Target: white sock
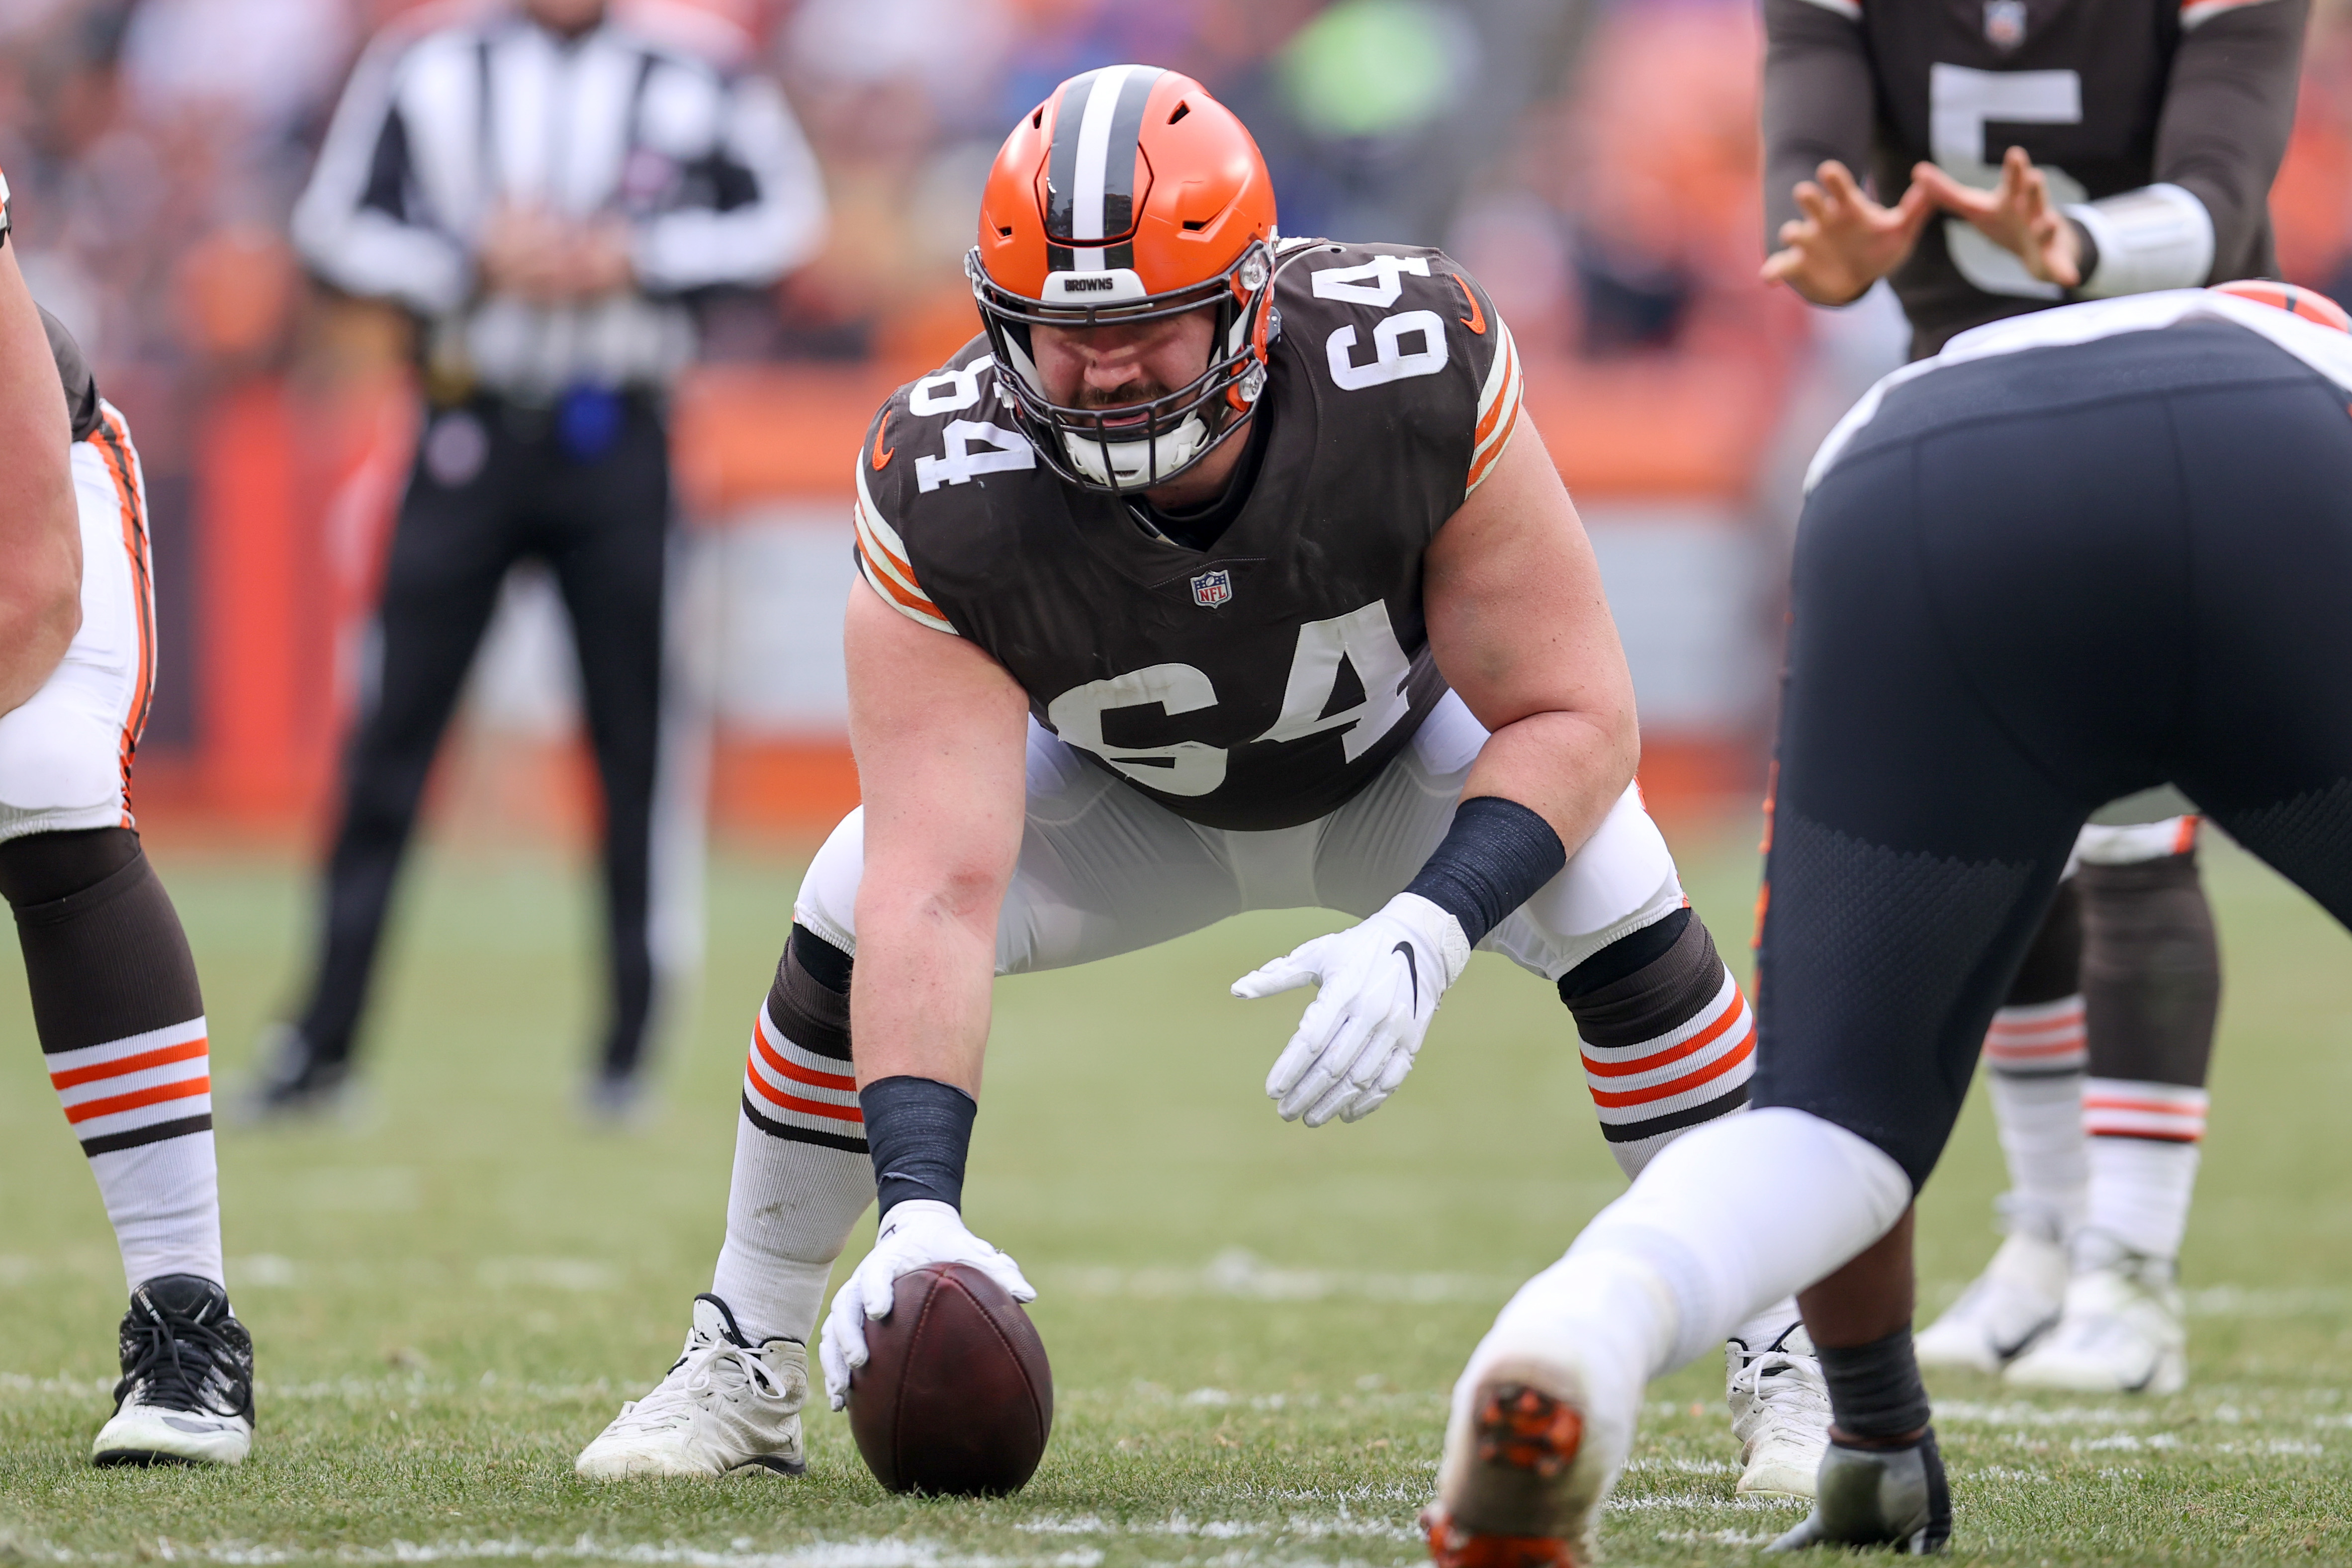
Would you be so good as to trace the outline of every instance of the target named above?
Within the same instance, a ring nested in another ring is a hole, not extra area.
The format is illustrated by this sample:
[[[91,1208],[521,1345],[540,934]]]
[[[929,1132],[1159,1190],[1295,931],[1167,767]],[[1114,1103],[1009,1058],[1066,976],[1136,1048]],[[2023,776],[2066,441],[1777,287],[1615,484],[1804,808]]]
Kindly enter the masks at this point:
[[[1893,1159],[1854,1133],[1794,1108],[1769,1108],[1716,1121],[1677,1140],[1658,1154],[1626,1194],[1594,1218],[1559,1263],[1521,1289],[1496,1324],[1550,1317],[1563,1332],[1605,1332],[1642,1351],[1646,1379],[1664,1373],[1718,1345],[1764,1309],[1831,1274],[1888,1231],[1912,1200],[1909,1179]],[[1585,1310],[1602,1296],[1623,1297],[1642,1275],[1658,1282],[1673,1309],[1646,1325],[1596,1323]]]
[[[2083,998],[2078,994],[2054,1002],[2000,1009],[1984,1046],[1989,1089],[2011,1183],[2011,1195],[2004,1206],[2012,1221],[2062,1243],[2083,1221],[2088,1199],[2089,1168],[2083,1123],[2084,1070],[2087,1063]]]
[[[755,1344],[775,1336],[809,1343],[822,1309],[831,1269],[859,1217],[875,1200],[875,1178],[853,1084],[839,1061],[804,1051],[782,1036],[763,1007],[750,1051],[730,1196],[728,1229],[710,1289],[734,1313],[740,1330]]]
[[[215,1138],[212,1130],[207,1025],[201,1017],[100,1045],[45,1054],[43,1060],[70,1124],[81,1142],[116,1235],[128,1289],[164,1274],[193,1274],[224,1285]]]
[[[2085,1088],[2084,1123],[2088,1133],[2090,1178],[2085,1227],[2105,1233],[2136,1253],[2168,1260],[2176,1259],[2185,1232],[2200,1162],[2208,1098],[2204,1090],[2155,1082],[2092,1079]]]
[[[215,1137],[208,1130],[92,1157],[90,1163],[114,1229],[128,1286],[172,1274],[194,1274],[226,1287],[220,1226]]]

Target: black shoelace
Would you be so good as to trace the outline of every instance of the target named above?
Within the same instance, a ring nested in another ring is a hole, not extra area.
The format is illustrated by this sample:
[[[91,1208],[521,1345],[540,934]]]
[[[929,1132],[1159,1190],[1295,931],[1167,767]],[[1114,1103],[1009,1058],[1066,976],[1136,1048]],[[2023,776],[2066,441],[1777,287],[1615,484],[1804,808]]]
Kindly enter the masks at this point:
[[[239,1350],[209,1321],[211,1304],[195,1314],[170,1313],[148,1299],[135,1299],[123,1335],[137,1347],[135,1354],[113,1393],[118,1407],[133,1388],[144,1384],[146,1401],[169,1408],[206,1411],[226,1416],[243,1414],[233,1390]],[[208,1396],[208,1385],[217,1386],[218,1394]]]

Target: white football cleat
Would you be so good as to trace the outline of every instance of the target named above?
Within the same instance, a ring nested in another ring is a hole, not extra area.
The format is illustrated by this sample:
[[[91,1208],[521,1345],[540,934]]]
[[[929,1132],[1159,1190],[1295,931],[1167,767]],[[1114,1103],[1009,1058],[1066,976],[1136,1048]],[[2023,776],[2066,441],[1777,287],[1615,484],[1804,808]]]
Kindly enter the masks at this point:
[[[642,1477],[715,1477],[752,1470],[799,1476],[805,1468],[801,1415],[807,1393],[806,1350],[801,1342],[777,1337],[754,1347],[742,1335],[722,1300],[706,1292],[695,1298],[692,1324],[683,1353],[662,1382],[641,1400],[625,1404],[618,1416],[578,1456],[574,1470],[584,1479],[601,1480]]]
[[[134,1291],[119,1331],[121,1379],[115,1390],[117,1408],[92,1442],[92,1462],[100,1466],[169,1464],[240,1464],[249,1451],[254,1432],[253,1352],[250,1336],[231,1311],[223,1288],[199,1276],[181,1274],[148,1279]]]
[[[1984,1271],[1952,1306],[1915,1339],[1915,1354],[1922,1369],[1960,1369],[1997,1374],[2057,1323],[2068,1287],[2069,1265],[2064,1248],[2056,1242],[2021,1229],[2009,1235]]]
[[[1742,1442],[1742,1471],[1736,1488],[1737,1494],[1813,1500],[1822,1459],[1830,1441],[1831,1406],[1820,1360],[1801,1321],[1764,1347],[1752,1351],[1737,1339],[1726,1342],[1727,1397],[1733,1434]]]
[[[2169,1261],[2125,1252],[2121,1256],[2076,1273],[2069,1282],[2059,1323],[2005,1370],[2004,1381],[2015,1387],[2088,1393],[2178,1393],[2186,1385],[2186,1331],[2183,1305]]]

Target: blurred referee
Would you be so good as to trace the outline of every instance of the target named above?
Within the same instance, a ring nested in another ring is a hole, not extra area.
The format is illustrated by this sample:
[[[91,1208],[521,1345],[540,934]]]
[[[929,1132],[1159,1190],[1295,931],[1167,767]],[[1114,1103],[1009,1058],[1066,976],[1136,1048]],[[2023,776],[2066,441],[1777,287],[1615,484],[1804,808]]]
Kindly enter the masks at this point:
[[[811,254],[824,230],[823,195],[815,163],[780,94],[759,78],[734,79],[634,36],[607,18],[605,0],[522,0],[457,26],[388,29],[355,68],[292,226],[296,242],[315,271],[339,290],[397,303],[420,320],[427,403],[418,456],[395,525],[326,879],[321,946],[307,1005],[269,1049],[255,1105],[264,1115],[323,1106],[346,1079],[389,900],[435,752],[510,566],[534,557],[550,567],[572,622],[589,732],[602,784],[611,1010],[589,1094],[592,1110],[618,1114],[635,1101],[653,1000],[649,852],[662,679],[664,566],[672,496],[663,394],[697,348],[689,303],[699,290],[769,283]]]

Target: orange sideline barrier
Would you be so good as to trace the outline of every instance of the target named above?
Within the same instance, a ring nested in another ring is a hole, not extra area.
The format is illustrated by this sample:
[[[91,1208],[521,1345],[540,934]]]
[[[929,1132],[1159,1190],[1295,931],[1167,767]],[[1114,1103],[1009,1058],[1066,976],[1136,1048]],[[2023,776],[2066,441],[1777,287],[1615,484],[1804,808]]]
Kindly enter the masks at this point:
[[[205,805],[235,817],[269,819],[300,816],[312,807],[323,785],[331,740],[325,719],[329,697],[323,555],[300,491],[297,421],[280,384],[257,380],[227,392],[204,422],[200,440],[207,459],[195,479],[199,603],[196,683]]]
[[[675,402],[674,464],[688,516],[717,522],[758,501],[787,497],[837,497],[852,489],[851,473],[873,415],[899,382],[887,372],[865,365],[716,365],[700,368],[682,384]]]
[[[1571,491],[1580,498],[1640,499],[1703,497],[1743,499],[1750,492],[1761,454],[1779,416],[1779,375],[1752,359],[1711,357],[1646,358],[1599,364],[1531,358],[1525,362],[1525,406]]]

